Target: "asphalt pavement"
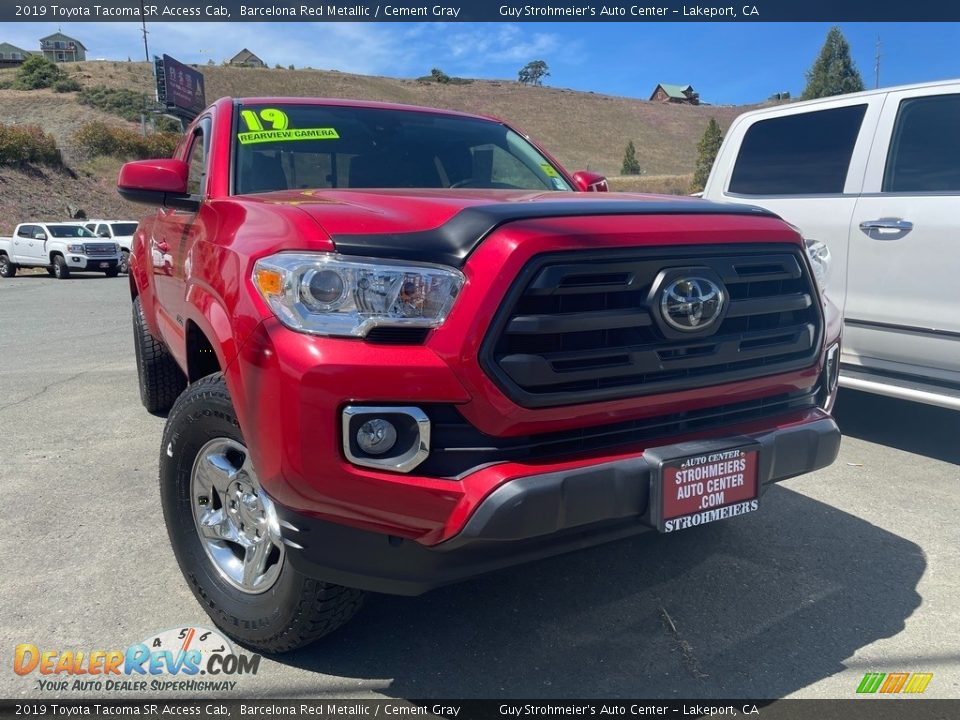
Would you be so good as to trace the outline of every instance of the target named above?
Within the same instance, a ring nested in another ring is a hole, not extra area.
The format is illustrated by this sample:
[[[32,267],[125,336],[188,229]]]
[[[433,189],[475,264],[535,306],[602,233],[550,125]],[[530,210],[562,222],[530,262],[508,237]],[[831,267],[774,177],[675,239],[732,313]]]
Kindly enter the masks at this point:
[[[783,483],[765,495],[758,513],[665,536],[648,535],[501,572],[413,598],[372,596],[352,623],[308,649],[262,661],[257,674],[236,677],[237,687],[219,697],[306,698],[578,698],[852,697],[865,672],[933,672],[925,697],[960,698],[960,413],[843,391],[836,412],[845,436],[838,461],[828,469]],[[39,690],[37,673],[20,677],[11,670],[15,645],[31,642],[44,650],[119,650],[169,628],[212,625],[184,583],[168,543],[158,498],[157,471],[163,419],[146,414],[138,399],[127,278],[81,277],[59,282],[42,274],[0,280],[0,694],[6,698],[83,697],[83,692]]]

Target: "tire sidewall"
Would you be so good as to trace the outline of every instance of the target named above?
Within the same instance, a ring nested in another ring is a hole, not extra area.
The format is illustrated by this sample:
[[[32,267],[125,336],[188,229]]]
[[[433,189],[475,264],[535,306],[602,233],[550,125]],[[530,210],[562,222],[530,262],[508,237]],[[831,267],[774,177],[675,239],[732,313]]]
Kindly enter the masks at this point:
[[[61,256],[56,256],[53,263],[54,269],[54,276],[58,279],[65,279],[67,276],[65,261],[63,260]]]
[[[197,393],[192,386],[178,400],[170,414],[161,449],[160,482],[163,511],[172,547],[184,576],[197,598],[218,626],[241,641],[257,642],[275,637],[289,626],[296,612],[306,578],[291,568],[286,558],[275,583],[268,591],[254,595],[239,591],[222,578],[205,551],[195,526],[190,496],[190,483],[193,464],[201,448],[209,441],[218,438],[226,438],[246,445],[224,387],[222,395],[214,389],[218,386],[206,385],[205,392]]]
[[[13,276],[13,266],[8,257],[4,255],[5,256],[0,256],[0,277],[8,278]]]

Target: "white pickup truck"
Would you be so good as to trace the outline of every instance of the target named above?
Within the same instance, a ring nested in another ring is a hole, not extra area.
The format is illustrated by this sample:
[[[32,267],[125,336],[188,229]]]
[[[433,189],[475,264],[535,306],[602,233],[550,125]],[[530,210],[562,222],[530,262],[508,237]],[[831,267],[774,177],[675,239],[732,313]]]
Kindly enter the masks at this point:
[[[805,238],[825,244],[833,258],[826,294],[845,311],[840,381],[842,386],[960,410],[960,317],[956,290],[960,269],[960,132],[960,79],[884,89],[777,106],[743,114],[734,121],[719,152],[702,197],[712,201],[755,204],[771,210],[799,228]]]
[[[119,274],[121,259],[119,246],[113,241],[103,241],[84,227],[69,223],[34,222],[21,224],[16,227],[13,237],[0,237],[0,277],[6,278],[13,277],[19,267],[44,267],[50,275],[59,279],[68,279],[73,272],[103,272],[109,277],[115,277]]]
[[[93,219],[83,222],[83,226],[104,240],[112,240],[120,246],[121,257],[120,272],[124,273],[128,272],[128,263],[132,241],[132,237],[138,227],[138,222],[133,220],[106,220]]]

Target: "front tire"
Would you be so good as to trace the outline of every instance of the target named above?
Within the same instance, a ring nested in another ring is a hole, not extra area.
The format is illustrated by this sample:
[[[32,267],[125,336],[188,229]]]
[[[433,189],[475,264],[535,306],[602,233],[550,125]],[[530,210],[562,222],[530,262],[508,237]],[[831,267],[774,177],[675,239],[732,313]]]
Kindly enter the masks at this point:
[[[272,503],[260,486],[222,375],[218,372],[191,385],[178,399],[171,412],[164,432],[160,462],[160,492],[169,538],[180,567],[197,600],[222,632],[254,651],[266,653],[286,652],[309,644],[345,624],[359,609],[364,593],[311,578],[294,569],[287,556]]]
[[[58,255],[53,258],[53,273],[55,278],[59,280],[65,280],[70,278],[70,269],[62,256]]]
[[[113,268],[105,271],[106,277],[110,278],[114,278],[118,276],[120,271],[119,268]]]
[[[148,413],[161,414],[170,410],[177,398],[187,385],[186,377],[164,345],[152,336],[146,324],[140,298],[136,297],[133,302],[133,323],[135,351],[141,400]]]
[[[15,276],[17,271],[17,266],[11,261],[7,255],[0,255],[0,277],[5,278],[11,278]]]
[[[125,250],[121,252],[121,260],[119,266],[119,272],[124,273],[129,273],[129,262],[130,252]]]

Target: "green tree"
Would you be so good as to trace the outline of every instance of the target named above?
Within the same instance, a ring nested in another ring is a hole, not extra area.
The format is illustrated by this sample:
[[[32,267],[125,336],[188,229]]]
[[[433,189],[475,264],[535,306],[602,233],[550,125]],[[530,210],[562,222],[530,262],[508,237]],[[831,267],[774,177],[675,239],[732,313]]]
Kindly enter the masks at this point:
[[[523,84],[529,84],[538,86],[541,85],[544,78],[550,75],[549,69],[547,63],[543,60],[535,60],[528,63],[519,71],[518,76],[519,82]]]
[[[641,171],[640,165],[636,155],[636,150],[634,144],[631,139],[627,144],[624,155],[621,172],[622,175],[639,175]]]
[[[451,80],[450,76],[438,68],[433,68],[431,71],[431,77],[435,82],[443,84],[448,84]]]
[[[818,57],[806,75],[807,84],[802,96],[805,100],[863,91],[865,87],[862,79],[850,54],[850,46],[837,26],[833,26],[828,33],[824,44]]]
[[[50,87],[57,81],[66,76],[57,65],[41,55],[33,54],[18,69],[14,88],[22,90],[30,90]]]
[[[698,157],[696,163],[694,176],[691,186],[691,192],[699,192],[703,190],[722,142],[722,134],[719,126],[712,116],[698,145]]]

